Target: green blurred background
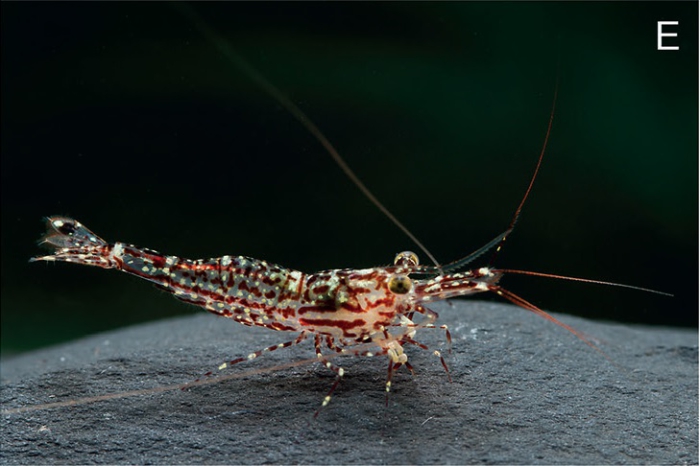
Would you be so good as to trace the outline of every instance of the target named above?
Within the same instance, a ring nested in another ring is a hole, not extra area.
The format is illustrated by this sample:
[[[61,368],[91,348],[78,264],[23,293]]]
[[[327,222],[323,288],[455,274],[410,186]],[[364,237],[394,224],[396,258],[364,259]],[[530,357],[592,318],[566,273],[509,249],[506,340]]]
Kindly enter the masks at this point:
[[[546,309],[600,319],[663,325],[697,326],[698,308],[698,30],[698,3],[219,3],[192,5],[243,56],[309,114],[364,182],[444,263],[468,254],[504,230],[527,185],[544,138],[557,76],[559,89],[555,121],[542,171],[521,220],[496,265],[613,281],[672,292],[674,299],[639,292],[529,277],[505,277],[503,286]],[[417,248],[364,198],[305,129],[196,31],[193,22],[167,3],[2,3],[2,353],[10,354],[133,323],[202,311],[185,305],[135,278],[87,267],[26,262],[41,251],[36,242],[44,230],[42,216],[61,214],[75,217],[109,241],[124,241],[191,258],[244,254],[306,271],[387,264],[398,251]],[[680,52],[656,51],[656,21],[678,20]]]

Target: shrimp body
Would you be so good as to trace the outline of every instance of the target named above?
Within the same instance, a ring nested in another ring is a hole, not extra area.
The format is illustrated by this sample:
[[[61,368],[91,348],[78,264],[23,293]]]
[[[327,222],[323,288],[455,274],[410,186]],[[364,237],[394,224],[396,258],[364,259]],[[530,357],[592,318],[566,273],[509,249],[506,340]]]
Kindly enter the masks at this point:
[[[266,352],[298,344],[313,334],[316,355],[325,366],[336,373],[336,380],[320,406],[326,407],[345,370],[331,363],[322,352],[322,346],[341,354],[372,356],[386,355],[390,360],[386,382],[387,404],[393,372],[404,365],[414,372],[402,347],[407,343],[428,349],[413,338],[418,328],[432,328],[439,315],[421,305],[426,302],[488,290],[501,276],[487,269],[463,274],[444,275],[425,280],[411,280],[410,274],[436,274],[436,267],[420,267],[416,254],[408,252],[398,254],[392,266],[363,269],[337,269],[308,274],[247,257],[224,256],[206,260],[192,260],[164,255],[153,250],[119,242],[109,244],[77,221],[62,217],[50,217],[48,221],[48,232],[40,242],[56,249],[53,254],[33,258],[32,261],[60,261],[120,270],[151,282],[185,302],[199,306],[215,314],[230,318],[244,325],[265,327],[277,331],[299,332],[296,339],[259,350],[219,366],[219,370],[244,361],[254,359]],[[449,371],[440,353],[435,351],[448,375]],[[416,314],[424,316],[419,322],[413,320]],[[449,342],[450,336],[446,326],[442,326]]]
[[[399,253],[395,265],[362,269],[335,269],[308,274],[244,256],[225,256],[204,260],[193,260],[164,255],[155,251],[120,242],[109,244],[77,221],[62,217],[48,218],[49,231],[41,242],[56,249],[52,255],[37,257],[31,261],[62,261],[119,270],[149,281],[182,301],[202,307],[215,314],[233,319],[243,325],[264,327],[279,331],[303,332],[328,337],[344,345],[360,342],[387,340],[388,331],[399,327],[410,328],[408,332],[415,333],[415,328],[432,324],[438,315],[423,307],[424,303],[485,291],[500,278],[500,274],[488,268],[419,280],[410,278],[411,274],[435,274],[436,268],[420,266],[414,253]],[[415,324],[410,316],[417,312],[427,317],[426,324]]]

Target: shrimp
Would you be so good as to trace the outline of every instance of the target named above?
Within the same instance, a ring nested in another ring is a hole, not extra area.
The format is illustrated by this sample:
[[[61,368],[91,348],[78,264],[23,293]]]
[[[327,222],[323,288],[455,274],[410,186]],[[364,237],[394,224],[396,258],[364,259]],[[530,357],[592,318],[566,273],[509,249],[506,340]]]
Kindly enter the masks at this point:
[[[407,343],[428,349],[413,338],[420,328],[434,328],[438,315],[424,305],[431,302],[486,291],[492,291],[505,296],[514,296],[496,285],[503,273],[487,267],[460,273],[440,274],[437,266],[420,266],[417,255],[408,251],[397,254],[392,266],[361,269],[335,269],[308,274],[245,256],[225,256],[204,260],[193,260],[164,255],[156,251],[120,242],[108,243],[78,221],[64,217],[50,217],[48,221],[48,233],[40,242],[56,250],[53,254],[33,258],[32,261],[66,262],[118,270],[148,281],[182,301],[199,306],[214,314],[232,319],[244,325],[265,327],[272,330],[298,333],[296,339],[251,353],[246,357],[233,360],[223,367],[256,358],[266,352],[298,344],[313,334],[316,356],[338,376],[321,406],[326,406],[344,373],[344,369],[327,360],[322,351],[322,345],[338,353],[368,356],[386,355],[390,359],[385,391],[390,391],[392,372],[404,365],[413,372],[403,347]],[[448,375],[449,371],[443,357],[435,351]],[[410,276],[436,275],[432,278],[415,279]],[[442,325],[450,342],[449,329]],[[369,344],[378,350],[367,350]],[[569,327],[551,318],[561,326]]]

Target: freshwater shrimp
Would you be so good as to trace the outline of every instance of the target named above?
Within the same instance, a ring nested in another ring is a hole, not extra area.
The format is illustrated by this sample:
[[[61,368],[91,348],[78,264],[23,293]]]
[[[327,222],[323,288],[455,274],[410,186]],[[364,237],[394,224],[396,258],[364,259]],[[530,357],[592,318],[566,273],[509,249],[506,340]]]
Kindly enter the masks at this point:
[[[257,358],[266,352],[298,344],[313,335],[315,351],[319,361],[336,374],[336,380],[320,406],[326,407],[345,370],[332,363],[322,352],[323,345],[336,353],[359,355],[370,357],[386,355],[389,360],[386,389],[389,393],[393,372],[403,366],[414,372],[403,347],[407,343],[428,349],[414,338],[420,328],[434,328],[438,314],[426,307],[426,303],[486,291],[492,291],[540,313],[538,309],[498,286],[502,271],[487,267],[459,273],[442,274],[438,266],[421,266],[416,254],[408,251],[397,254],[392,266],[359,269],[337,269],[308,274],[245,256],[225,256],[204,260],[193,260],[164,255],[152,250],[120,242],[108,243],[76,220],[64,217],[48,218],[49,231],[40,243],[56,249],[53,254],[32,258],[31,261],[59,261],[119,270],[146,280],[179,299],[248,326],[259,326],[278,331],[299,332],[295,339],[259,350],[225,364],[221,368]],[[551,317],[546,317],[587,341],[573,329]],[[435,351],[448,375],[449,371],[441,353]],[[437,275],[433,278],[417,279],[411,275]],[[442,326],[449,342],[451,338],[447,326]],[[457,269],[461,264],[453,263],[444,268]],[[367,351],[368,344],[377,349]]]

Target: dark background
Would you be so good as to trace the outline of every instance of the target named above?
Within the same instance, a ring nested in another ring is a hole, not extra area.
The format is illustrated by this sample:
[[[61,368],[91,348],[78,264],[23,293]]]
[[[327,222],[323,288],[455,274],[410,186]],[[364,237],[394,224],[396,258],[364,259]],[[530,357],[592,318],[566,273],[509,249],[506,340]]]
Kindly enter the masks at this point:
[[[559,96],[552,134],[542,171],[521,220],[496,265],[620,282],[675,293],[675,299],[613,288],[526,277],[506,277],[501,284],[544,308],[593,318],[667,325],[698,326],[697,2],[679,3],[360,3],[342,4],[233,3],[193,4],[206,22],[226,36],[232,46],[301,107],[326,134],[365,183],[444,263],[468,254],[505,229],[526,188],[543,141],[558,74]],[[192,22],[166,3],[2,3],[2,354],[43,346],[117,326],[197,311],[135,279],[85,267],[26,262],[41,251],[36,245],[45,215],[72,215],[108,241],[124,241],[191,258],[241,254],[310,272],[327,268],[365,267],[389,263],[397,251],[417,248],[364,198],[302,126],[197,32]],[[656,51],[656,21],[678,20],[680,52]]]

